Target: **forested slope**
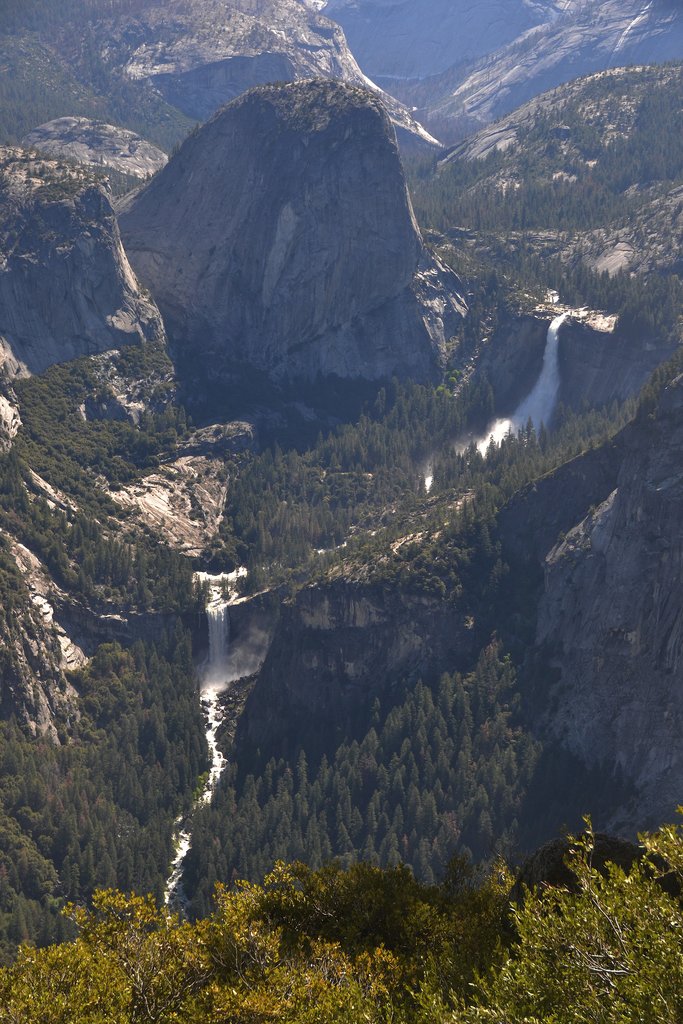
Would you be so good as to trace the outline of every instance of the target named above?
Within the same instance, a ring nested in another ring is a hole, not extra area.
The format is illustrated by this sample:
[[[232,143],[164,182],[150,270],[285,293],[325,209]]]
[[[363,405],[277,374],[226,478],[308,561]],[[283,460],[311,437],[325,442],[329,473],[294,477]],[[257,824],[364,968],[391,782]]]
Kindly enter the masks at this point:
[[[626,534],[632,558],[647,557],[646,597],[666,581],[663,622],[678,608],[678,561],[657,573],[659,553],[679,548],[678,353],[636,401],[646,371],[680,342],[682,292],[676,262],[677,225],[649,244],[648,257],[609,276],[591,256],[594,239],[608,247],[623,218],[639,233],[679,188],[680,139],[681,71],[673,67],[623,71],[584,80],[499,128],[508,148],[486,155],[482,137],[438,166],[416,164],[413,176],[418,216],[466,283],[467,303],[431,382],[312,378],[300,388],[225,386],[209,360],[206,388],[191,371],[194,349],[174,367],[161,339],[55,366],[39,376],[2,381],[0,612],[2,691],[0,745],[0,938],[5,962],[23,939],[41,946],[70,933],[74,915],[85,927],[75,945],[25,952],[0,982],[16,1017],[27,992],[57,1019],[106,1012],[112,1020],[168,1019],[307,1020],[304,1000],[329,1006],[329,1019],[461,1020],[580,1015],[604,994],[605,976],[554,989],[543,1004],[548,975],[528,976],[540,942],[559,949],[565,904],[594,935],[589,904],[551,903],[554,913],[518,920],[522,945],[496,976],[510,936],[506,887],[498,873],[469,882],[462,857],[491,867],[500,853],[515,857],[590,810],[599,825],[619,819],[631,832],[650,812],[658,822],[672,811],[675,774],[660,786],[657,772],[671,766],[662,735],[675,735],[678,625],[663,644],[665,670],[641,649],[636,666],[663,712],[658,729],[634,737],[641,744],[657,740],[656,770],[643,790],[625,737],[605,745],[610,758],[588,758],[568,733],[564,617],[551,615],[550,569],[589,578],[613,507],[637,525],[641,493],[667,513]],[[229,762],[210,804],[196,807],[184,880],[191,917],[212,913],[214,882],[249,881],[220,900],[214,919],[180,926],[143,900],[93,894],[101,886],[151,893],[159,903],[170,870],[174,822],[189,812],[207,766],[206,728],[198,696],[198,671],[207,652],[206,588],[193,587],[193,572],[232,573],[241,568],[225,615],[246,647],[256,617],[267,605],[270,629],[259,634],[263,664],[228,704],[219,742]],[[484,446],[492,421],[529,392],[539,372],[555,305],[546,293],[555,285],[568,318],[559,335],[560,371],[575,387],[546,424],[526,422],[497,445]],[[621,616],[603,643],[597,630],[582,629],[593,668],[608,648],[628,659],[636,634]],[[646,974],[676,955],[658,930],[666,955],[618,975],[637,979],[623,998],[641,1011]],[[593,579],[590,604],[580,587],[571,593],[577,607],[602,625],[610,594]],[[316,85],[322,121],[306,116],[296,130],[316,132],[346,89]],[[634,885],[665,915],[679,912],[636,871]],[[591,726],[609,731],[620,694],[612,692]],[[474,970],[495,969],[480,988],[481,1009],[470,1007]],[[134,957],[161,980],[136,983],[127,972]],[[615,874],[603,892],[624,910],[624,880]],[[628,387],[614,392],[619,362],[632,361]],[[277,859],[307,863],[275,874],[258,887]],[[57,914],[65,901],[91,906],[97,910]],[[603,385],[581,401],[589,370]],[[368,924],[356,908],[365,900],[377,913]],[[123,85],[111,103],[138,103]],[[637,900],[628,925],[640,942]],[[51,181],[47,205],[64,197]],[[293,102],[286,117],[300,120],[303,108]],[[653,463],[633,458],[652,445]],[[583,320],[569,305],[592,305]],[[353,288],[341,297],[353,316]],[[95,52],[86,38],[79,61]]]
[[[461,260],[468,255],[500,272],[510,271],[528,284],[559,289],[563,301],[614,311],[627,310],[629,304],[650,305],[649,317],[662,320],[679,286],[679,215],[682,158],[679,125],[683,112],[683,80],[680,64],[613,69],[576,80],[541,95],[455,148],[447,157],[432,166],[417,166],[412,179],[415,208],[421,223],[447,235]],[[632,279],[633,272],[647,277],[647,286]]]

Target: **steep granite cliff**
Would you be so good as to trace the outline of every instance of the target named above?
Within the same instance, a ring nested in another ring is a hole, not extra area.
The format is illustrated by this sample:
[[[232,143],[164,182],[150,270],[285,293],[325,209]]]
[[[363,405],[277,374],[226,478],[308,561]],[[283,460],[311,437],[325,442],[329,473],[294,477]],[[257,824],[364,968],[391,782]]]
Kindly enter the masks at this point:
[[[238,728],[238,744],[276,756],[291,743],[308,744],[310,750],[324,749],[337,735],[344,736],[367,717],[376,697],[390,702],[408,681],[433,678],[445,667],[465,667],[475,654],[477,638],[469,627],[463,612],[432,596],[405,592],[395,587],[357,584],[343,580],[304,588],[291,603],[283,604],[272,642]]]
[[[614,323],[614,318],[605,318],[602,325],[597,317],[592,324],[586,318],[570,317],[561,329],[559,352],[561,385],[558,400],[575,409],[587,406],[602,406],[614,400],[621,401],[628,397],[637,395],[653,371],[674,353],[676,342],[644,336],[629,331],[627,324]]]
[[[65,670],[74,669],[85,661],[84,653],[55,618],[56,604],[63,596],[43,565],[29,549],[16,541],[3,538],[0,554],[0,573],[3,587],[12,586],[12,594],[3,593],[3,607],[0,616],[0,716],[5,719],[13,715],[34,734],[46,733],[56,739],[55,721],[76,712],[74,693],[64,674]]]
[[[141,293],[124,252],[109,197],[102,186],[95,184],[85,171],[16,150],[0,150],[0,362],[9,374],[41,371],[54,363],[140,341],[163,338],[163,326],[156,306]]]
[[[379,100],[364,90],[319,81],[257,88],[226,107],[187,141],[165,169],[143,191],[124,204],[119,222],[135,272],[154,293],[180,356],[200,360],[213,376],[241,365],[264,372],[277,380],[314,379],[319,375],[377,380],[397,376],[426,380],[435,375],[465,309],[457,278],[424,250],[408,196],[391,125]]]
[[[559,328],[559,380],[558,403],[576,411],[589,407],[598,408],[636,396],[654,370],[668,359],[676,349],[677,342],[633,332],[627,323],[622,327],[617,318],[584,308],[577,310],[556,304],[525,314],[503,318],[492,335],[475,354],[475,376],[488,378],[494,392],[496,412],[502,415],[510,414],[529,393],[541,371],[548,329],[553,313],[567,312],[567,318]]]
[[[637,790],[636,807],[620,809],[616,817],[619,825],[654,824],[669,817],[680,802],[683,773],[680,739],[683,716],[683,692],[681,685],[683,618],[680,597],[683,571],[681,517],[683,482],[681,454],[683,443],[683,378],[679,377],[663,392],[653,413],[643,414],[622,436],[623,455],[615,489],[553,547],[545,559],[546,589],[539,606],[538,643],[546,646],[561,677],[551,692],[546,729],[589,766],[603,764],[608,772],[618,767]]]

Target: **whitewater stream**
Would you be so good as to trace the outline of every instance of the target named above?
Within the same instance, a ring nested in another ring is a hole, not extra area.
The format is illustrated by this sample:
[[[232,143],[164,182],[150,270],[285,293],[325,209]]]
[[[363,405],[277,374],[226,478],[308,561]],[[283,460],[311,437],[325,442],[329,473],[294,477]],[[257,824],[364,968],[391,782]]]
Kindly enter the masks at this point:
[[[198,580],[210,584],[206,609],[209,631],[209,655],[201,676],[201,702],[206,724],[206,736],[211,762],[209,771],[201,791],[195,801],[189,816],[181,816],[176,820],[173,833],[175,852],[165,890],[165,904],[175,909],[182,909],[185,903],[185,895],[182,888],[182,877],[185,858],[191,846],[191,828],[193,812],[197,807],[209,803],[226,763],[226,759],[218,747],[217,735],[222,719],[220,699],[234,677],[230,664],[230,634],[229,601],[223,591],[227,583],[228,590],[238,575],[245,575],[242,569],[234,573],[214,576],[204,573],[197,573]]]
[[[511,417],[496,420],[476,443],[479,451],[484,455],[492,439],[497,446],[506,435],[524,427],[530,419],[537,430],[542,423],[549,424],[557,399],[560,384],[559,367],[559,328],[569,314],[565,312],[553,319],[548,328],[546,344],[541,372],[532,390],[521,402]]]

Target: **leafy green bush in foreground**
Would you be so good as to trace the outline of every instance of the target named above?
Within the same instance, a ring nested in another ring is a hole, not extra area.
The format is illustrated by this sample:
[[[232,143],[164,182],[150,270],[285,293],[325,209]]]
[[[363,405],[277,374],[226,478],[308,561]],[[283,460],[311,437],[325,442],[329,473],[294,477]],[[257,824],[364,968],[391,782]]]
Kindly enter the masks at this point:
[[[136,1022],[265,1024],[269,1022],[374,1022],[386,1024],[470,1024],[493,1021],[508,1024],[679,1022],[683,1017],[683,913],[679,893],[683,875],[683,828],[670,826],[643,838],[643,856],[628,873],[610,865],[604,875],[592,866],[592,831],[573,843],[569,861],[576,881],[571,889],[548,887],[527,895],[523,906],[509,909],[509,877],[502,867],[475,885],[457,862],[441,886],[421,886],[404,866],[384,870],[360,864],[346,871],[333,864],[315,872],[301,864],[277,864],[262,886],[241,883],[230,891],[218,888],[216,913],[194,925],[156,908],[153,899],[107,891],[95,895],[92,910],[70,907],[68,913],[81,929],[76,941],[39,950],[23,946],[16,964],[0,973],[0,1022],[34,1024],[132,1024]]]

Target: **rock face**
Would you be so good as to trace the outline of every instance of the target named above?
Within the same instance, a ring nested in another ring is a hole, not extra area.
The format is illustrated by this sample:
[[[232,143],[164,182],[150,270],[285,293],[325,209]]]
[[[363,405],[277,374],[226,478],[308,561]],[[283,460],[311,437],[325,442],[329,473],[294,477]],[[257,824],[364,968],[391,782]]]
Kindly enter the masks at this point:
[[[109,21],[103,20],[94,27],[107,51],[108,59],[120,74],[136,81],[148,81],[168,102],[196,120],[205,121],[220,107],[256,85],[317,77],[338,79],[357,86],[370,86],[349,49],[342,29],[299,0],[190,0],[166,0],[164,5],[148,0],[136,5],[135,17],[126,12]],[[398,128],[414,141],[431,146],[436,142],[414,119],[403,105],[386,94],[381,94]]]
[[[487,378],[493,388],[497,415],[510,415],[531,390],[541,371],[549,325],[554,314],[565,312],[569,315],[559,330],[559,362],[560,384],[557,402],[577,411],[588,406],[598,408],[637,395],[654,370],[672,355],[676,347],[674,342],[650,339],[621,328],[616,317],[585,309],[575,310],[557,305],[502,321],[493,335],[477,355],[476,375]]]
[[[499,524],[506,560],[513,565],[534,564],[539,567],[544,563],[545,556],[558,540],[559,535],[570,530],[583,518],[590,507],[603,502],[616,487],[619,472],[623,437],[619,434],[614,441],[591,450],[567,462],[557,471],[541,478],[519,491],[500,513]]]
[[[7,451],[11,448],[13,440],[21,426],[21,420],[18,407],[15,403],[17,398],[12,401],[5,396],[0,396],[0,451]]]
[[[395,375],[425,380],[434,374],[464,310],[456,277],[426,253],[416,225],[397,152],[394,132],[380,102],[366,91],[320,81],[259,88],[228,105],[186,143],[160,175],[122,207],[120,222],[128,254],[141,280],[152,289],[178,350],[199,359],[216,374],[241,365],[268,373],[274,380],[313,379],[320,375],[377,380]]]
[[[510,894],[512,900],[519,903],[523,901],[526,890],[540,892],[547,888],[567,888],[573,891],[578,891],[576,875],[567,864],[567,859],[573,848],[568,839],[554,839],[543,845],[520,866],[515,884]],[[629,841],[616,836],[595,833],[592,838],[591,865],[605,875],[607,863],[617,865],[627,873],[644,852],[642,848]]]
[[[545,561],[545,592],[540,602],[537,640],[550,652],[561,677],[551,692],[551,706],[546,725],[552,735],[588,765],[604,765],[606,771],[618,769],[637,791],[635,806],[622,809],[615,824],[628,827],[652,825],[668,819],[680,801],[683,771],[680,736],[683,725],[683,609],[680,598],[683,579],[683,378],[678,378],[663,393],[652,415],[643,415],[622,434],[623,451],[615,489],[549,552]]]
[[[636,395],[654,370],[673,353],[676,344],[630,335],[617,324],[601,328],[576,318],[570,318],[563,326],[560,333],[559,359],[561,384],[558,399],[570,408],[579,409],[585,404],[598,407]]]
[[[78,667],[85,659],[82,650],[75,644],[55,617],[55,604],[60,598],[60,594],[45,568],[26,546],[10,539],[0,556],[13,564],[13,572],[17,573],[16,602],[8,616],[2,615],[0,623],[0,714],[4,719],[13,714],[34,733],[46,733],[56,739],[54,718],[59,713],[75,712],[75,693],[65,678],[64,671]]]
[[[43,124],[32,130],[22,141],[22,148],[39,150],[43,154],[58,159],[67,159],[98,168],[109,168],[129,176],[145,179],[164,167],[168,158],[164,152],[131,131],[101,122],[82,117],[62,117]]]
[[[501,324],[487,344],[483,346],[477,362],[477,374],[487,377],[492,386],[496,402],[496,411],[502,415],[511,413],[529,392],[541,370],[546,343],[548,328],[552,318],[548,313],[531,313],[506,320]]]
[[[170,546],[192,557],[198,557],[216,536],[222,520],[230,479],[225,463],[227,458],[255,448],[254,430],[251,424],[236,422],[231,424],[215,424],[195,431],[179,445],[177,458],[166,462],[161,471],[147,474],[129,486],[117,488],[111,492],[111,499],[123,508],[134,510],[137,518]]]
[[[546,19],[545,23],[479,60],[474,67],[458,75],[457,68],[440,83],[437,79],[432,86],[432,96],[424,102],[430,116],[473,119],[485,124],[513,109],[541,92],[582,75],[604,69],[637,64],[659,63],[683,57],[683,12],[675,0],[567,0],[557,16]]]
[[[81,170],[31,156],[19,150],[0,150],[0,361],[8,374],[39,372],[54,363],[132,343],[163,338],[163,326],[156,306],[141,294],[123,249],[108,194]]]
[[[342,25],[354,54],[365,71],[374,77],[421,78],[442,72],[456,63],[477,58],[503,46],[528,29],[550,18],[562,5],[548,0],[484,0],[478,3],[470,0],[328,0],[322,3],[308,0]]]

